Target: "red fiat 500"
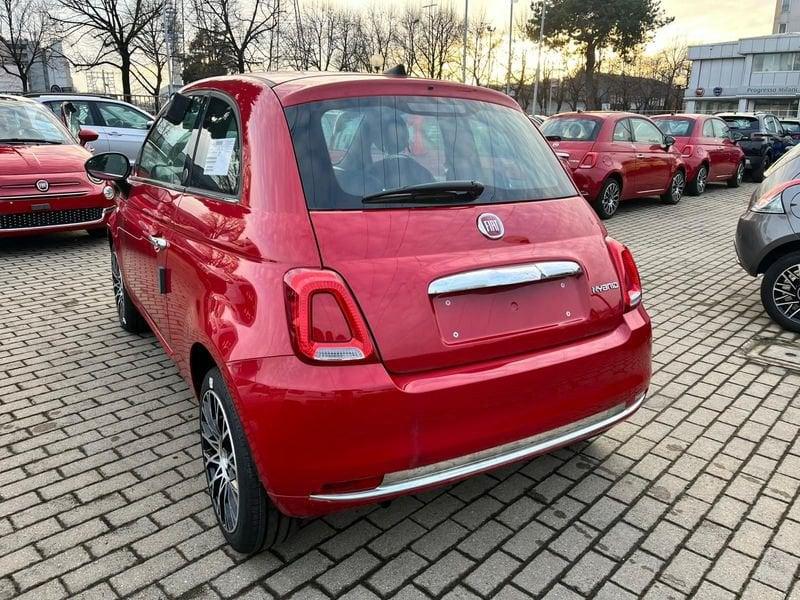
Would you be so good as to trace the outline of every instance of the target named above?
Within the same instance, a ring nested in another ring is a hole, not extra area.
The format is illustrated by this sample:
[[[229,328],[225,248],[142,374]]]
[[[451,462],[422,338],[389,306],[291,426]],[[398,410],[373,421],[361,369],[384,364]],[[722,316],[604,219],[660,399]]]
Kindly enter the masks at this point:
[[[0,96],[0,237],[83,229],[94,235],[105,235],[107,219],[114,205],[114,188],[99,180],[91,181],[84,169],[84,163],[91,155],[82,145],[97,138],[97,133],[83,129],[79,134],[81,145],[76,142],[64,126],[43,106],[28,99],[10,96]]]
[[[688,194],[699,195],[704,192],[708,183],[725,182],[731,187],[739,187],[743,178],[745,169],[745,154],[734,140],[734,136],[728,126],[722,119],[709,115],[680,114],[654,116],[653,120],[665,135],[671,135],[675,140],[675,148],[680,152],[686,168]]]
[[[491,90],[431,80],[318,73],[238,76],[205,80],[185,87],[158,116],[132,172],[124,155],[103,153],[87,161],[89,174],[119,182],[122,193],[110,222],[113,280],[120,323],[131,332],[151,328],[200,398],[199,438],[213,506],[226,539],[239,551],[250,552],[283,539],[295,517],[306,517],[432,488],[593,436],[632,414],[642,403],[650,378],[651,329],[634,260],[627,248],[610,237],[575,188],[545,140],[511,99]]]
[[[674,140],[671,136],[665,136],[652,121],[640,115],[609,112],[589,112],[585,113],[567,113],[547,118],[541,129],[559,154],[569,155],[567,159],[575,182],[583,196],[592,204],[600,217],[604,219],[610,218],[617,211],[620,201],[639,197],[660,196],[666,203],[677,204],[683,195],[686,179],[686,172],[679,153],[673,148]]]

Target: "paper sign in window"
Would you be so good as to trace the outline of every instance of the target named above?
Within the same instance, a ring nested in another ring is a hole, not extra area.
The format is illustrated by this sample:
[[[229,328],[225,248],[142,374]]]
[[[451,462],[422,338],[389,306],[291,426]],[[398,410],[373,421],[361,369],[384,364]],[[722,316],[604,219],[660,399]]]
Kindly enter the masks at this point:
[[[208,176],[223,176],[228,175],[229,169],[235,146],[236,138],[210,139],[204,167],[204,174]]]

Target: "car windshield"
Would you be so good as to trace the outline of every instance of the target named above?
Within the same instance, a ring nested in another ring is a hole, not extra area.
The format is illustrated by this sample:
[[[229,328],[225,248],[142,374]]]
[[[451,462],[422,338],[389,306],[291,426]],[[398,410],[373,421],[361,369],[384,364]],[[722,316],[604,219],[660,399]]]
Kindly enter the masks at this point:
[[[784,129],[785,130],[790,133],[800,133],[800,122],[788,121],[781,121],[781,124]]]
[[[574,188],[549,146],[522,112],[491,103],[449,98],[394,96],[355,98],[315,102],[287,108],[286,112],[308,206],[312,209],[333,210],[351,209],[376,210],[397,207],[430,206],[431,202],[483,204],[569,197],[575,194]],[[402,202],[392,202],[404,194],[381,194],[390,190],[428,184],[425,194],[406,194]],[[456,192],[467,187],[483,190],[471,197]],[[387,197],[380,202],[369,201],[377,194]]]
[[[653,119],[661,131],[666,135],[670,135],[678,137],[687,137],[691,135],[692,127],[694,123],[693,119],[681,118],[661,118],[657,119]]]
[[[730,129],[742,131],[757,131],[759,127],[757,118],[729,116],[724,116],[723,119],[728,125]]]
[[[542,131],[545,136],[551,137],[558,137],[562,140],[567,141],[591,141],[595,140],[602,124],[598,120],[586,117],[555,117],[547,120],[542,127]]]
[[[0,100],[0,144],[69,144],[73,142],[61,125],[46,108],[38,104],[16,100]]]

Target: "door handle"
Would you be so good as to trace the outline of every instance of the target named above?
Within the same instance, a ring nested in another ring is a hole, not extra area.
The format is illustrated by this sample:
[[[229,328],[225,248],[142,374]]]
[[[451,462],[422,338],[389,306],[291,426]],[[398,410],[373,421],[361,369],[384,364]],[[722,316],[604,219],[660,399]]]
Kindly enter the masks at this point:
[[[155,251],[158,252],[167,248],[168,244],[167,240],[163,238],[151,235],[149,235],[148,238],[149,241],[152,245]]]

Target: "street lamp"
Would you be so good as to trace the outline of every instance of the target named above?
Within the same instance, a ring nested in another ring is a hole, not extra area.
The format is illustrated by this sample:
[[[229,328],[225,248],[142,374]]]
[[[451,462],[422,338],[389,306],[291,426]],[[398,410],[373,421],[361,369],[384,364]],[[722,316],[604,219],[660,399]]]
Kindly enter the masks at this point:
[[[508,66],[507,71],[506,94],[510,96],[510,87],[512,63],[512,52],[513,30],[513,5],[518,0],[510,0],[509,32],[508,51]]]
[[[546,6],[546,0],[541,0],[541,18],[539,35],[536,72],[535,79],[533,100],[535,109],[538,99],[538,93],[540,78],[541,61],[543,46],[543,33],[545,24]]]

